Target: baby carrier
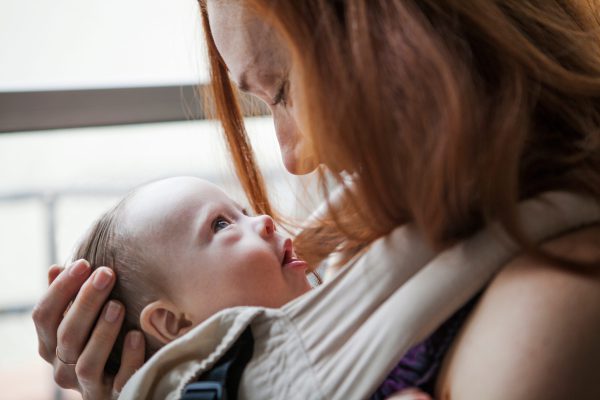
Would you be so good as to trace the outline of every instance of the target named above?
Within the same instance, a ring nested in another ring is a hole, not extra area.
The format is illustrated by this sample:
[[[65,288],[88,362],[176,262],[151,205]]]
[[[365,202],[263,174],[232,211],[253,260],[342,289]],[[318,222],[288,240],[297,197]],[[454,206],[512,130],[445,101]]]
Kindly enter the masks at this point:
[[[222,358],[218,362],[215,366],[201,375],[197,380],[186,385],[182,395],[181,400],[236,400],[237,396],[239,383],[244,369],[252,357],[254,342],[250,327],[247,327],[243,333]]]
[[[185,391],[185,399],[231,398],[237,394],[239,399],[362,399],[370,396],[406,351],[426,337],[488,283],[495,273],[518,252],[518,248],[499,226],[492,224],[470,238],[439,254],[431,250],[413,227],[408,225],[397,228],[388,235],[374,242],[366,253],[354,259],[330,281],[278,309],[259,307],[239,307],[223,310],[160,350],[128,381],[120,395],[122,399],[166,399],[179,400]],[[532,241],[539,242],[569,230],[600,221],[600,209],[595,201],[567,193],[553,192],[519,204],[519,219],[525,232]],[[220,382],[220,396],[203,391],[211,382]],[[241,369],[228,369],[220,380],[219,369],[230,360]],[[238,393],[230,394],[222,391],[230,386]],[[194,394],[195,383],[201,389]]]

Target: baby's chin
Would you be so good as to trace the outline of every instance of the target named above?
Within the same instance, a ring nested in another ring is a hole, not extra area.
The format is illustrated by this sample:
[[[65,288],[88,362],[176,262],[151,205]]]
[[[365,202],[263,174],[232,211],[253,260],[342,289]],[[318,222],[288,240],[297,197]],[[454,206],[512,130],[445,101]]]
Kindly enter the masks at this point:
[[[304,281],[298,282],[298,283],[297,287],[295,287],[293,292],[290,297],[286,303],[296,299],[296,298],[300,297],[308,292],[313,288],[308,280],[309,279],[304,279]]]

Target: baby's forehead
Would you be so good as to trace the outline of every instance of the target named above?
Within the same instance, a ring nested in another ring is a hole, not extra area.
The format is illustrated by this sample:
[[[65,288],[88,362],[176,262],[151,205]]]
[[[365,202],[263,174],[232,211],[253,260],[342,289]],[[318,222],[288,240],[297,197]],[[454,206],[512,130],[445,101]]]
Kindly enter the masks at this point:
[[[208,181],[193,177],[178,177],[157,181],[144,186],[135,191],[127,201],[125,208],[125,219],[129,228],[133,229],[164,224],[171,225],[185,222],[187,218],[191,218],[208,205],[221,204],[236,204],[220,187]]]
[[[148,200],[183,199],[189,198],[197,200],[218,201],[232,201],[229,197],[220,187],[209,181],[195,177],[182,176],[180,177],[167,178],[144,185],[135,192],[134,197]]]

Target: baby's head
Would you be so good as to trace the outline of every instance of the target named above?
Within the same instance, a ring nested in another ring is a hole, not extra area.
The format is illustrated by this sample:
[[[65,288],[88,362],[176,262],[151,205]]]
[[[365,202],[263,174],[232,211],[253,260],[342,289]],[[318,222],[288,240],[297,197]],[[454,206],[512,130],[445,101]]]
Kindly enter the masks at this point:
[[[110,297],[121,301],[126,307],[125,319],[118,342],[109,359],[109,369],[113,370],[119,364],[124,334],[131,329],[141,329],[146,337],[148,357],[163,345],[180,336],[222,309],[240,305],[279,307],[309,290],[310,286],[306,276],[307,264],[295,257],[291,240],[279,236],[269,215],[250,216],[217,186],[201,179],[190,177],[177,177],[159,181],[143,186],[125,197],[120,203],[101,217],[86,234],[75,253],[75,259],[84,258],[95,268],[106,266],[116,271],[117,281]]]

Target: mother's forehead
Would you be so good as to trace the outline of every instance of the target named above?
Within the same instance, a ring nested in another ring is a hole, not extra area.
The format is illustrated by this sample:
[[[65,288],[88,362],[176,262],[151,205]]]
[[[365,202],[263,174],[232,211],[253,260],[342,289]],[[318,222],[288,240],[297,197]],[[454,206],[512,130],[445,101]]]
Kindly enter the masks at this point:
[[[229,53],[233,50],[243,51],[246,50],[252,50],[249,55],[253,54],[265,46],[256,46],[253,44],[262,44],[272,35],[272,28],[261,20],[255,13],[251,12],[248,8],[243,6],[241,1],[225,1],[213,0],[208,2],[208,14],[210,27],[213,38],[220,51],[224,50]]]
[[[270,73],[280,73],[280,69],[285,68],[287,54],[281,42],[271,26],[262,21],[256,14],[243,5],[243,1],[235,0],[209,0],[207,4],[210,28],[216,47],[227,66],[234,80],[240,85],[243,76],[255,74]],[[251,83],[256,77],[249,76],[248,79]]]

